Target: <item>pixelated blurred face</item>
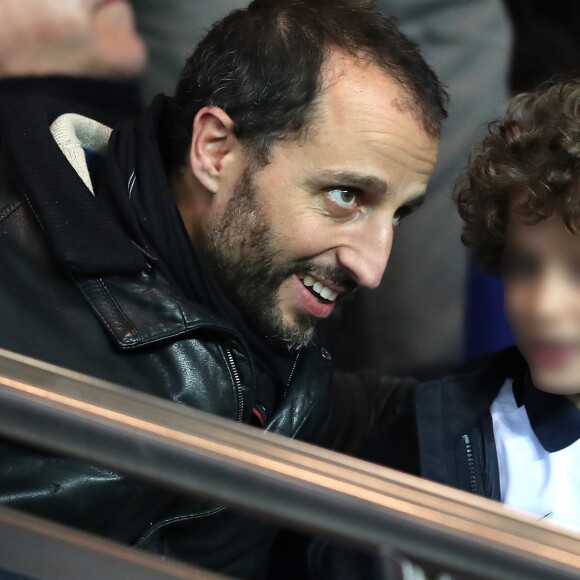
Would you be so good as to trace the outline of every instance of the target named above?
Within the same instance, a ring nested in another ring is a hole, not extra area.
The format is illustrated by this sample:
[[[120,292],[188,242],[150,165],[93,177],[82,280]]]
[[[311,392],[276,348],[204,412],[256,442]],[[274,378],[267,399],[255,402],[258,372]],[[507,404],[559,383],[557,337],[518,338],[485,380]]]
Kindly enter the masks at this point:
[[[506,315],[511,325],[517,344],[529,365],[534,384],[543,391],[567,395],[577,395],[580,391],[580,237],[567,231],[561,217],[556,215],[535,225],[526,225],[512,219],[508,225],[505,251],[502,265]]]
[[[375,288],[381,281],[390,253],[395,228],[401,219],[421,203],[437,155],[437,142],[420,127],[413,114],[402,106],[405,96],[395,82],[377,67],[347,58],[338,58],[329,64],[326,86],[312,125],[302,137],[276,143],[265,167],[244,172],[243,177],[218,193],[213,215],[207,219],[210,259],[217,264],[219,277],[236,303],[263,333],[296,346],[307,343],[317,322],[331,315],[337,305],[358,287]]]
[[[134,25],[133,12],[128,0],[1,0],[0,5],[0,76],[63,74],[97,77],[131,77],[141,72],[146,62],[146,52],[142,41]]]

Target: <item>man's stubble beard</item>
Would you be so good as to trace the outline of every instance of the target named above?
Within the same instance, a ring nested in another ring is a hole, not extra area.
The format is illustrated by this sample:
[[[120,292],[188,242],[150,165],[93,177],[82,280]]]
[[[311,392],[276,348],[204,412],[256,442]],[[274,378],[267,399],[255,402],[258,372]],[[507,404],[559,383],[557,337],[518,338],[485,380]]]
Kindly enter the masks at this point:
[[[286,348],[296,349],[311,343],[318,320],[304,313],[291,322],[285,321],[278,303],[278,292],[282,283],[294,274],[309,271],[313,267],[306,261],[285,262],[280,249],[276,249],[276,237],[266,214],[258,199],[251,168],[247,168],[236,185],[233,196],[228,202],[219,223],[213,225],[209,230],[207,247],[204,253],[204,261],[218,281],[228,298],[240,311],[248,324],[259,334],[278,344],[282,343]]]

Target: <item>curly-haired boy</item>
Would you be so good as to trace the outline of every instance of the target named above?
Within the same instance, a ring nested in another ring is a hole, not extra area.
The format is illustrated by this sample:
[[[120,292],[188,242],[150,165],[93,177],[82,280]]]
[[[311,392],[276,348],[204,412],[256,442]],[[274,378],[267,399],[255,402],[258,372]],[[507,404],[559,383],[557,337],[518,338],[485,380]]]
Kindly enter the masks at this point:
[[[462,239],[488,271],[501,277],[504,293],[504,308],[517,345],[465,367],[459,374],[421,385],[414,392],[413,422],[404,417],[381,441],[380,461],[419,475],[501,501],[508,505],[580,529],[580,314],[580,80],[552,82],[513,99],[504,118],[490,125],[489,134],[469,161],[464,180],[458,186],[454,196],[465,225]]]

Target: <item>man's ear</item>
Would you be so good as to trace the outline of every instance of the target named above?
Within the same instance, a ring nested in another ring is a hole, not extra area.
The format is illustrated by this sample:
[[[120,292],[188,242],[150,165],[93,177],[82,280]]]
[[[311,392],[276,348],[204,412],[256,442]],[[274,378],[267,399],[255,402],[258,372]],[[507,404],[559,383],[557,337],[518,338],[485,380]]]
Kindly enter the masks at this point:
[[[206,106],[199,110],[194,119],[189,162],[193,173],[200,183],[209,191],[213,193],[217,192],[220,184],[224,177],[224,170],[231,156],[236,154],[239,144],[234,132],[234,122],[224,110],[215,106]]]

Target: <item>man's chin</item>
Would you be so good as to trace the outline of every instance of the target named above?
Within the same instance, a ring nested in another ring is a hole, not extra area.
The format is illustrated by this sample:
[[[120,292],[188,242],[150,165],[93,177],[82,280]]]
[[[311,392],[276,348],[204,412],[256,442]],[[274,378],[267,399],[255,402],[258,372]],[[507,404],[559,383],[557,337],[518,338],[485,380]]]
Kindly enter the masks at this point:
[[[285,337],[277,336],[270,337],[271,342],[278,347],[290,351],[296,351],[306,347],[313,343],[314,332],[307,335],[301,334],[302,335],[283,336]]]
[[[274,345],[289,350],[296,350],[308,346],[313,342],[316,332],[316,323],[309,322],[307,325],[298,325],[298,324],[278,326],[277,328],[272,328],[266,332],[266,338]]]

